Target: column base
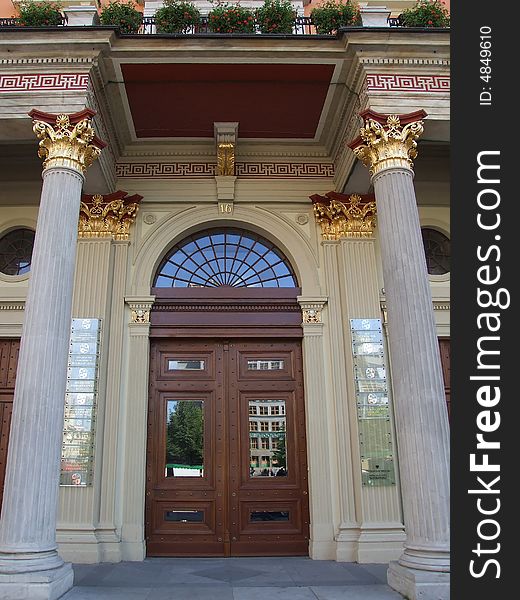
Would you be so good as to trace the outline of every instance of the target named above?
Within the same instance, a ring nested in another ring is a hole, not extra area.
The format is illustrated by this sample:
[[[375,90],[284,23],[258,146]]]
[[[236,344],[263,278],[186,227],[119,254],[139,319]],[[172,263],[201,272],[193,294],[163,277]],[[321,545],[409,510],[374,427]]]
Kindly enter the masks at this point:
[[[0,573],[0,600],[56,600],[60,598],[69,590],[73,587],[74,574],[70,563],[65,563],[55,569],[43,571],[36,571],[20,573]]]
[[[450,573],[418,570],[402,566],[396,560],[389,564],[387,575],[388,585],[409,600],[450,600]]]

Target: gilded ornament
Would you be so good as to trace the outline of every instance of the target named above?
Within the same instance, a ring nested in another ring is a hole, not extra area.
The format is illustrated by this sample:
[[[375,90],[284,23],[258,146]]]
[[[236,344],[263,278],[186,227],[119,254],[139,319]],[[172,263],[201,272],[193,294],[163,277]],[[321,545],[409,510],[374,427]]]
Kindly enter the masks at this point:
[[[234,176],[235,172],[235,147],[233,143],[219,143],[217,146],[217,176]]]
[[[126,192],[120,191],[106,196],[99,195],[89,196],[83,196],[80,206],[79,225],[79,238],[110,238],[116,240],[129,240],[129,228],[135,220],[142,197],[138,195],[128,197]]]
[[[360,196],[355,194],[349,196],[333,192],[329,192],[325,197],[317,195],[312,196],[315,218],[321,227],[323,240],[337,240],[343,238],[363,238],[372,237],[376,223],[376,202],[371,199],[367,201]]]
[[[150,321],[150,311],[146,309],[134,309],[131,313],[131,321],[134,323],[149,323]]]
[[[355,154],[369,169],[371,174],[375,175],[387,168],[405,168],[413,171],[413,161],[417,156],[417,140],[422,134],[424,130],[424,123],[420,117],[425,116],[424,110],[410,115],[380,115],[371,111],[367,112],[361,115],[365,120],[365,126],[360,129],[360,137],[350,145]],[[403,127],[401,121],[408,121]]]
[[[322,316],[320,310],[312,309],[303,309],[302,314],[303,312],[303,324],[311,324],[322,323]]]
[[[39,141],[38,155],[43,161],[43,168],[64,167],[73,169],[83,174],[86,170],[98,157],[104,144],[95,138],[91,117],[94,113],[88,110],[70,116],[65,114],[51,115],[34,110],[30,114],[33,118],[33,130]],[[85,114],[87,118],[70,120],[74,117]],[[50,119],[54,118],[54,124]]]

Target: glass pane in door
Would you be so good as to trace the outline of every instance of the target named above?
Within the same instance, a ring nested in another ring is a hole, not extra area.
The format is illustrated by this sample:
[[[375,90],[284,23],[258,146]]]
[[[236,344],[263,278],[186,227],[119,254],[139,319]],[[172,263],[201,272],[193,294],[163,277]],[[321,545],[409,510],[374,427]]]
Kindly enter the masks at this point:
[[[251,399],[249,405],[250,473],[250,477],[270,477],[287,475],[286,420],[286,409],[285,400],[271,399]]]
[[[166,423],[165,477],[202,477],[204,473],[204,402],[193,400],[167,400]]]

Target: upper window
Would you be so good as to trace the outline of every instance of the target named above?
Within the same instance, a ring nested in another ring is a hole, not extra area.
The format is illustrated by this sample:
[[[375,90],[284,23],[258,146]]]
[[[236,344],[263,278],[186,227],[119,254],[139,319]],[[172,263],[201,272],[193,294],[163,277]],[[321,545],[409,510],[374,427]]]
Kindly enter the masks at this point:
[[[30,271],[31,260],[34,243],[35,233],[33,230],[25,228],[18,228],[7,233],[0,238],[0,272],[6,275],[23,275]]]
[[[426,227],[421,229],[424,247],[428,273],[431,275],[443,275],[450,272],[450,262],[451,256],[450,241],[448,237],[438,230]]]
[[[153,287],[297,287],[297,281],[293,271],[287,260],[272,243],[253,233],[229,228],[202,232],[188,237],[174,247],[162,262],[157,272]]]

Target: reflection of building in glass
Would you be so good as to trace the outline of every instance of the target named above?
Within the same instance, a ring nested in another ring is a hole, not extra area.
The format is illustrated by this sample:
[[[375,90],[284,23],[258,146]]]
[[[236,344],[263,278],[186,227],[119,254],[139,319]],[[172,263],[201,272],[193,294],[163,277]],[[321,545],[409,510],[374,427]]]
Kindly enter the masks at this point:
[[[251,476],[268,476],[285,475],[287,467],[286,460],[286,435],[285,400],[249,400],[250,472]]]

